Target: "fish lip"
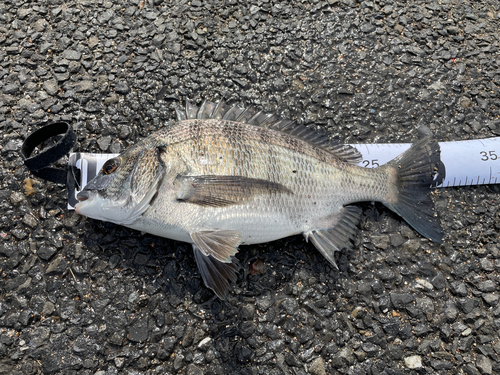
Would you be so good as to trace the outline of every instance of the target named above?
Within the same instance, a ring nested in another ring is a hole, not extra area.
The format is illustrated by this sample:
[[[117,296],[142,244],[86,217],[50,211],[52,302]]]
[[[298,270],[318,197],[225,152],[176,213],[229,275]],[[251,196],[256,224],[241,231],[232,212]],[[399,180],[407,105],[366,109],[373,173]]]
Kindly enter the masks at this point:
[[[91,191],[87,190],[83,190],[77,194],[77,199],[80,203],[81,202],[88,200],[91,194]]]

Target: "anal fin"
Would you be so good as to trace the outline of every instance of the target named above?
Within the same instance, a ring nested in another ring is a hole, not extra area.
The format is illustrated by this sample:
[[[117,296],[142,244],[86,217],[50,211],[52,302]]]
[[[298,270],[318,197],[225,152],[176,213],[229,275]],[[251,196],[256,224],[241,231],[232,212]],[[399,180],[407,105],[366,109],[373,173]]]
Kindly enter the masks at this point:
[[[334,267],[338,268],[335,261],[334,252],[339,251],[343,248],[350,248],[352,240],[356,231],[356,226],[359,220],[362,209],[357,206],[346,206],[337,214],[332,226],[328,228],[318,229],[305,233],[304,236],[311,241],[318,250]]]

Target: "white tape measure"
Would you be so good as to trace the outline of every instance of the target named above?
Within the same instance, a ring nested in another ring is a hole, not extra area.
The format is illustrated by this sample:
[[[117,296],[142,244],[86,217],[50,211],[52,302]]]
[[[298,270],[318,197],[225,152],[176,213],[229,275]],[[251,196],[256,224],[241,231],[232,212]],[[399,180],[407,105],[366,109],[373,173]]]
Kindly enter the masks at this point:
[[[447,142],[439,142],[441,150],[441,160],[445,168],[445,177],[441,184],[435,187],[469,186],[500,183],[500,137],[478,140],[474,140]],[[363,161],[358,165],[372,168],[385,164],[409,148],[412,144],[352,144],[363,156]]]
[[[449,142],[439,142],[441,150],[441,160],[445,170],[445,178],[437,187],[469,186],[500,183],[500,137],[486,139]],[[118,156],[118,154],[71,153],[69,161],[70,168],[67,181],[74,181],[68,184],[69,197],[68,202],[68,209],[72,209],[77,202],[76,195],[99,171],[104,163],[109,159]],[[410,143],[402,144],[352,144],[363,156],[363,161],[358,164],[361,166],[371,168],[378,167],[388,162],[411,147]],[[79,177],[74,174],[75,169],[79,170]]]

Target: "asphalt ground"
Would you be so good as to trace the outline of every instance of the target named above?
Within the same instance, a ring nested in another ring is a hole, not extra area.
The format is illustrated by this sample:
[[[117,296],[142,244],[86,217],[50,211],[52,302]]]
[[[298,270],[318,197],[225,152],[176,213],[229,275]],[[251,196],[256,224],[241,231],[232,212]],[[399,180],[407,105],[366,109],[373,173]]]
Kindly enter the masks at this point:
[[[381,205],[366,203],[355,246],[338,254],[339,271],[333,268],[313,247],[298,236],[266,244],[242,247],[237,257],[243,267],[228,301],[220,301],[203,285],[189,245],[132,231],[117,225],[86,219],[66,209],[66,187],[32,177],[24,166],[19,151],[25,137],[45,122],[66,121],[78,132],[78,152],[119,152],[175,118],[174,109],[189,99],[199,104],[205,98],[258,107],[324,130],[348,143],[410,142],[418,138],[419,128],[427,127],[439,141],[489,138],[500,135],[499,107],[500,61],[499,49],[500,9],[499,1],[323,1],[271,2],[266,0],[186,1],[1,1],[0,8],[0,374],[374,374],[500,374],[500,318],[499,295],[500,247],[498,242],[500,189],[495,185],[434,190],[433,196],[446,238],[441,246],[422,238],[401,219]]]

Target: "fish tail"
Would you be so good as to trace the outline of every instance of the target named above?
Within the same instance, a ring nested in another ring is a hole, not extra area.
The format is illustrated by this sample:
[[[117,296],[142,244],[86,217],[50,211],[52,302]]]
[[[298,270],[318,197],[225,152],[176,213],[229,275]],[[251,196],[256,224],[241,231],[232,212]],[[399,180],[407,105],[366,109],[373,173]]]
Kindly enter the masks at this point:
[[[383,202],[386,206],[401,216],[417,231],[422,235],[438,243],[442,243],[443,234],[437,214],[434,211],[434,206],[430,196],[430,187],[436,174],[438,166],[440,162],[440,149],[439,144],[430,136],[422,139],[413,144],[410,149],[388,163],[383,167],[392,169],[389,174],[393,176],[393,183],[395,188],[386,201]]]

